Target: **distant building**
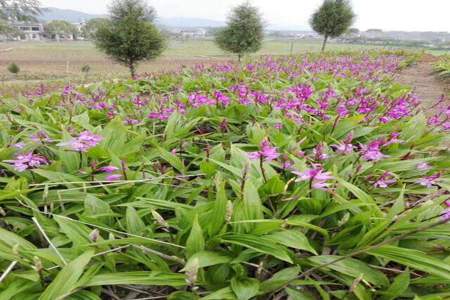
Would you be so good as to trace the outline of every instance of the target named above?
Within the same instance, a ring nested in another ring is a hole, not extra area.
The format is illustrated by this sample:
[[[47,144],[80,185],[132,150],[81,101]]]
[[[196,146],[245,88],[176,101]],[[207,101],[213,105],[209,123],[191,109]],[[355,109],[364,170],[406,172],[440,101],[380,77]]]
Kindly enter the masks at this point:
[[[17,34],[14,34],[12,37],[13,40],[26,41],[39,41],[44,39],[45,38],[45,34],[44,25],[41,23],[36,23],[22,22],[20,23],[16,23],[12,24],[13,27],[18,30]]]
[[[202,38],[206,37],[207,33],[207,30],[202,28],[196,28],[194,29],[189,29],[181,30],[180,33],[179,32],[181,38],[186,39],[195,39]]]

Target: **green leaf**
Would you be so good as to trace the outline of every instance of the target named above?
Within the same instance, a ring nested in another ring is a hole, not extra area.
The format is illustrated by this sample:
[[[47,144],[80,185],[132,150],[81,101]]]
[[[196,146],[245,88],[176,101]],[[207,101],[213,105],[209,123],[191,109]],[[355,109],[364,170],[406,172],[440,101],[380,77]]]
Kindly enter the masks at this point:
[[[189,257],[200,251],[204,250],[205,246],[205,241],[203,236],[203,232],[198,220],[198,215],[195,215],[193,222],[193,223],[190,234],[186,242],[186,256]]]
[[[276,273],[269,279],[261,283],[260,290],[261,290],[261,294],[266,294],[276,290],[282,287],[293,280],[296,279],[301,269],[297,266],[294,267],[286,268]]]
[[[367,264],[359,260],[351,258],[345,258],[345,259],[338,261],[324,267],[355,278],[362,276],[363,279],[377,286],[388,286],[389,282],[387,278],[383,273],[378,270],[370,268]],[[339,256],[329,255],[323,255],[321,256],[316,256],[308,258],[309,261],[313,262],[315,266],[327,264],[340,258]]]
[[[216,197],[213,208],[209,217],[208,218],[208,234],[212,237],[219,233],[225,222],[227,201],[228,201],[225,188],[225,183],[222,178],[221,174],[220,172],[216,178]]]
[[[430,274],[435,275],[444,279],[450,279],[450,264],[447,262],[433,257],[428,255],[423,252],[416,250],[398,247],[396,246],[387,245],[375,249],[369,250],[368,254],[374,255],[374,256],[390,260],[407,266],[414,269],[429,273]]]
[[[77,283],[83,272],[85,268],[93,256],[95,251],[89,250],[71,262],[62,269],[51,283],[45,290],[38,300],[56,300],[63,299],[69,295],[74,292],[77,287]]]
[[[196,253],[190,257],[182,271],[183,271],[190,268],[194,263],[196,264],[198,268],[202,268],[216,265],[220,264],[224,264],[229,262],[233,259],[232,258],[226,255],[215,252],[209,251],[201,251]]]
[[[131,206],[128,206],[126,212],[126,221],[128,232],[129,232],[135,235],[141,235],[145,230],[145,224],[140,217],[137,212],[135,208]]]
[[[96,286],[119,285],[133,285],[156,286],[160,286],[181,287],[186,285],[185,276],[182,274],[155,272],[137,271],[135,272],[121,272],[100,274],[93,277],[85,286]]]
[[[292,263],[292,261],[289,255],[287,250],[284,246],[278,245],[270,238],[248,234],[229,233],[221,237],[222,242],[227,243],[243,246],[256,251],[273,256],[279,259],[287,262]]]
[[[1,227],[0,228],[0,241],[12,248],[17,245],[26,250],[32,250],[37,248],[31,243],[24,239],[18,235],[7,230]]]
[[[238,278],[234,277],[231,281],[231,287],[233,291],[236,295],[238,300],[247,300],[252,298],[258,294],[259,288],[259,281],[253,278]]]
[[[317,255],[316,251],[311,245],[307,237],[301,232],[297,230],[284,230],[282,231],[275,232],[268,236],[272,239],[281,244],[288,247],[307,251]]]
[[[410,274],[408,270],[406,270],[396,277],[386,292],[384,292],[382,297],[380,298],[383,300],[391,300],[396,299],[403,295],[404,291],[405,293],[408,288],[410,283]]]
[[[157,147],[157,150],[161,158],[165,160],[167,162],[173,167],[183,174],[184,174],[186,170],[184,165],[181,159],[177,156],[161,147]]]

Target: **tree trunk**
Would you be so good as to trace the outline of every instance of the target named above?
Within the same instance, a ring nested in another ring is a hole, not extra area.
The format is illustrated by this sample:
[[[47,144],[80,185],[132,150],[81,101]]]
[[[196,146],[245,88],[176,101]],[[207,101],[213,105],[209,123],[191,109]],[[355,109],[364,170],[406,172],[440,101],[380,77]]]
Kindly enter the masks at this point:
[[[321,51],[324,52],[328,38],[328,35],[325,35],[324,38]]]
[[[133,78],[131,79],[134,79],[136,74],[136,68],[134,63],[132,62],[131,61],[128,65],[131,77]]]
[[[242,54],[240,53],[238,53],[238,61],[241,62],[241,60]]]

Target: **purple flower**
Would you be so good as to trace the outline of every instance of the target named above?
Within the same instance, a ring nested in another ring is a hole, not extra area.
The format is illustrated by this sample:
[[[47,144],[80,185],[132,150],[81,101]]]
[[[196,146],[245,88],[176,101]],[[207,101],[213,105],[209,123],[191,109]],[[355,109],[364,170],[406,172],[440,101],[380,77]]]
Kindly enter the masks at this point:
[[[106,178],[107,181],[117,181],[121,179],[122,177],[122,175],[120,174],[111,174],[112,175],[108,175]]]
[[[135,125],[139,124],[139,121],[135,119],[129,118],[128,118],[123,122],[127,125]]]
[[[391,185],[397,182],[397,180],[395,179],[393,174],[389,172],[384,172],[380,177],[373,185],[378,188],[386,188]]]
[[[450,200],[448,200],[444,203],[447,207],[447,209],[445,210],[443,215],[442,216],[444,220],[449,221],[450,219]]]
[[[51,142],[53,141],[48,135],[45,131],[39,131],[34,134],[30,136],[30,139],[34,142],[38,143]]]
[[[276,147],[271,146],[270,142],[267,140],[265,140],[261,143],[260,148],[261,150],[256,152],[252,152],[248,154],[249,158],[254,160],[258,159],[262,159],[266,161],[271,161],[277,159],[280,155],[278,152]]]
[[[441,174],[440,173],[436,173],[436,174],[422,178],[416,181],[419,184],[428,188],[432,188],[432,186],[436,184],[438,180],[441,176]]]
[[[109,174],[114,173],[114,172],[119,170],[119,168],[115,166],[110,165],[110,166],[101,167],[99,170],[102,172],[109,173]]]
[[[13,147],[15,147],[17,149],[21,149],[25,148],[26,144],[23,142],[19,142],[13,145]]]
[[[334,145],[335,148],[337,153],[340,154],[344,155],[353,153],[354,146],[353,146],[352,142],[353,138],[353,134],[351,132],[345,139],[343,142],[337,145]]]
[[[218,103],[219,103],[225,107],[229,105],[230,103],[230,98],[221,92],[220,91],[216,91],[214,94],[215,97]]]
[[[381,146],[385,143],[381,140],[376,140],[366,145],[361,145],[361,150],[362,156],[365,160],[370,161],[378,161],[387,156],[380,152],[380,150]]]
[[[274,128],[279,130],[283,128],[283,124],[281,123],[276,123],[275,125],[274,123]]]
[[[22,172],[28,169],[34,169],[39,167],[42,165],[47,165],[49,162],[46,157],[30,152],[30,153],[18,155],[15,159],[16,160],[7,160],[4,162],[10,163],[14,165],[14,169],[19,172]]]
[[[62,146],[66,146],[75,151],[82,152],[86,152],[90,149],[94,147],[104,139],[100,136],[92,133],[93,132],[88,131],[84,131],[77,137],[66,143],[62,143],[58,145]]]
[[[308,181],[308,179],[311,183],[311,187],[314,189],[324,190],[328,187],[329,183],[325,182],[334,178],[330,172],[324,172],[322,168],[323,167],[318,166],[313,169],[310,169],[303,172],[299,172],[295,171],[293,173],[299,177],[296,180],[296,182]]]
[[[417,164],[417,166],[416,166],[418,170],[422,171],[426,171],[430,169],[431,169],[431,167],[428,163],[424,162],[422,163]]]
[[[322,161],[328,159],[329,155],[325,153],[325,148],[323,144],[318,144],[313,151],[314,156],[317,161]]]

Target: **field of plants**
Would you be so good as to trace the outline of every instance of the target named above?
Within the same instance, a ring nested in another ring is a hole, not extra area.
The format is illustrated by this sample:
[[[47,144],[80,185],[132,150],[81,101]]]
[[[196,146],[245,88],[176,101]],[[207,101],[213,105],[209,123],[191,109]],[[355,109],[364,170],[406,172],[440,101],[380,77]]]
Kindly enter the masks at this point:
[[[450,111],[444,99],[420,99],[412,93],[412,88],[394,82],[397,72],[414,62],[418,57],[403,51],[313,54],[298,56],[262,57],[244,64],[230,63],[199,65],[176,72],[141,77],[136,80],[117,80],[81,86],[68,85],[61,91],[49,93],[44,86],[25,92],[22,97],[0,100],[0,269],[5,270],[0,277],[0,299],[42,300],[157,299],[187,300],[192,299],[450,299],[450,155],[449,151]],[[423,112],[420,100],[435,101],[430,110]]]
[[[450,80],[450,55],[445,55],[447,56],[442,56],[438,62],[434,65],[434,68],[436,72],[439,76],[440,77],[444,79]]]

